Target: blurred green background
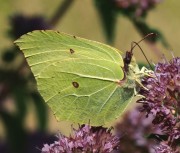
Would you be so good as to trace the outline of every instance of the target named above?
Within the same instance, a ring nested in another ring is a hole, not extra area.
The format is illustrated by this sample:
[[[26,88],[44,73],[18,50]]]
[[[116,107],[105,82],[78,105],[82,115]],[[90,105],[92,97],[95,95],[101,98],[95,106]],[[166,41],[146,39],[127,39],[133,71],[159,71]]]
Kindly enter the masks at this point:
[[[55,29],[61,31],[86,38],[106,43],[103,29],[96,9],[92,0],[75,0],[72,5],[67,12],[56,26]],[[55,11],[59,6],[62,0],[55,0],[51,1],[45,0],[30,0],[32,1],[24,0],[19,0],[15,1],[9,0],[3,1],[1,0],[0,11],[0,24],[1,22],[0,30],[1,36],[0,34],[1,49],[9,45],[12,45],[12,41],[7,40],[7,31],[10,27],[8,18],[13,15],[18,13],[23,14],[30,16],[37,15],[41,15],[46,17],[46,19],[50,19],[53,15]],[[179,40],[180,34],[179,25],[180,27],[180,2],[176,0],[165,0],[161,4],[157,5],[157,7],[151,11],[149,13],[146,19],[149,24],[154,27],[160,30],[163,34],[172,48],[168,49],[173,51],[176,56],[180,54],[178,50],[180,46]],[[130,49],[130,43],[133,41],[137,41],[141,39],[141,37],[128,19],[124,17],[120,17],[117,23],[116,34],[114,46],[119,49],[123,51]],[[146,53],[149,59],[157,59],[155,55],[150,53],[152,52],[147,46],[142,43],[142,47]],[[167,49],[163,48],[162,45],[158,44],[158,48],[161,52],[165,53],[167,57],[171,57]],[[139,50],[135,54],[138,61],[145,61]]]
[[[25,112],[20,111],[19,115],[22,116],[22,127],[28,131],[37,131],[35,130],[43,131],[50,134],[55,133],[59,130],[63,133],[68,133],[70,128],[69,124],[64,124],[64,122],[57,123],[50,110],[46,110],[46,106],[41,98],[38,94],[35,88],[35,83],[31,73],[24,60],[22,54],[18,51],[13,52],[10,48],[13,48],[15,37],[11,37],[9,34],[12,28],[12,19],[16,14],[30,17],[39,16],[43,16],[46,21],[50,21],[59,7],[63,4],[64,0],[15,0],[17,1],[9,0],[1,0],[0,3],[0,74],[0,94],[3,98],[3,105],[0,105],[1,109],[5,109],[11,116],[13,119],[13,112],[16,112],[18,107]],[[159,30],[163,35],[169,45],[168,47],[164,47],[160,41],[154,44],[150,44],[145,41],[140,44],[148,59],[154,63],[161,59],[162,54],[164,54],[168,60],[172,57],[170,50],[176,56],[180,56],[179,47],[180,49],[180,29],[179,31],[180,23],[180,1],[176,0],[164,0],[164,2],[160,3],[155,8],[150,11],[145,19],[148,25]],[[56,24],[53,27],[53,29],[89,39],[105,43],[107,43],[105,33],[96,7],[93,0],[74,0],[67,10],[65,14],[57,20]],[[125,16],[117,16],[117,21],[115,31],[114,43],[110,44],[124,52],[131,49],[131,42],[141,40],[143,36],[139,33],[130,20]],[[0,143],[7,138],[7,129],[1,115],[0,118]],[[139,48],[134,49],[135,56],[138,63],[147,63]],[[14,124],[19,124],[16,120],[12,119],[13,122],[5,124],[13,128]],[[24,101],[18,105],[14,104],[14,101]],[[6,94],[5,98],[3,97],[4,89]],[[13,133],[16,132],[15,128],[14,130],[9,130]],[[8,86],[7,91],[3,88]],[[38,100],[43,103],[38,104]],[[41,144],[47,141],[43,140]],[[34,104],[30,103],[34,100]],[[46,111],[49,114],[46,116]]]

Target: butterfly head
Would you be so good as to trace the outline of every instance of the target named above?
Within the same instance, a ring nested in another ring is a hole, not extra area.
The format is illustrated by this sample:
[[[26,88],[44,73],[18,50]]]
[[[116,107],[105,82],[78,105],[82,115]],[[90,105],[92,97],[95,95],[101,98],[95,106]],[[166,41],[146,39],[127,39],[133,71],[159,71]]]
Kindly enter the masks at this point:
[[[129,64],[130,64],[132,59],[133,53],[132,51],[127,51],[123,60],[124,62],[124,69],[127,73],[129,70]]]
[[[124,68],[125,72],[128,72],[129,70],[129,66],[132,60],[133,54],[133,50],[137,45],[141,51],[146,59],[151,68],[152,68],[149,62],[149,61],[146,56],[144,52],[140,46],[139,44],[144,40],[150,36],[155,36],[153,35],[157,36],[156,35],[155,33],[150,33],[148,34],[147,34],[144,38],[137,42],[134,42],[134,40],[131,44],[131,48],[130,51],[126,51],[126,53],[124,59],[123,58],[124,64]]]
[[[133,49],[137,46],[138,46],[146,59],[149,64],[149,65],[151,68],[152,69],[151,65],[144,52],[140,46],[139,43],[148,37],[154,35],[154,33],[151,33],[147,35],[142,39],[138,42],[132,42],[130,51],[126,51],[126,53],[124,59],[123,58],[124,64],[124,69],[126,76],[127,86],[131,88],[133,88],[135,89],[135,93],[138,93],[136,92],[138,87],[141,87],[139,86],[146,88],[142,85],[141,80],[144,76],[148,76],[151,75],[152,71],[153,70],[148,70],[148,69],[144,67],[141,69],[139,69],[138,64],[136,62],[135,58],[133,56]]]

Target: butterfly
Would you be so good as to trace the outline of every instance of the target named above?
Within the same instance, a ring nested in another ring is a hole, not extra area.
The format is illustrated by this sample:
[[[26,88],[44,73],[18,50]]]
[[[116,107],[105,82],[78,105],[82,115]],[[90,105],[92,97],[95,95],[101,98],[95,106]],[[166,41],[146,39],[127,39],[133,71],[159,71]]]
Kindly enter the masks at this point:
[[[104,125],[109,122],[113,121],[120,116],[125,109],[131,102],[135,94],[135,90],[138,82],[140,83],[140,77],[145,71],[139,69],[131,52],[127,52],[125,58],[123,59],[121,51],[110,46],[98,42],[85,39],[56,31],[47,30],[45,31],[34,31],[22,36],[22,37],[15,41],[15,43],[22,51],[34,75],[37,82],[37,86],[38,90],[45,101],[52,110],[57,120],[60,121],[65,120],[81,124],[86,124],[90,122],[91,125],[96,126]]]

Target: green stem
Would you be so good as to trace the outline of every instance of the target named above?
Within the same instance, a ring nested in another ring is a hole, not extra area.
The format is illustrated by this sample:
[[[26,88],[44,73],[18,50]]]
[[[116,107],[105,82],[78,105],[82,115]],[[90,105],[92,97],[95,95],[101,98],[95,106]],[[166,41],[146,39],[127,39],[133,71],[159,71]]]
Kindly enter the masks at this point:
[[[54,26],[55,25],[59,22],[64,15],[70,7],[74,1],[75,0],[64,0],[63,2],[58,8],[50,21],[50,24]]]

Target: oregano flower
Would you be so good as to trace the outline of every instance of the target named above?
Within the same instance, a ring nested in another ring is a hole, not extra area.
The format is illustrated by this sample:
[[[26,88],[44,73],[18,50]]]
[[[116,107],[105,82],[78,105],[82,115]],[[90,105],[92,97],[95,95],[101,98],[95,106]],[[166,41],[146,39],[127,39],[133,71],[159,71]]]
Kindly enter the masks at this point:
[[[115,0],[115,2],[118,8],[127,9],[131,10],[129,11],[134,11],[136,15],[136,16],[140,16],[146,13],[147,13],[147,11],[154,7],[157,4],[163,1],[164,0]]]
[[[162,133],[168,137],[166,144],[172,148],[174,152],[180,143],[180,57],[175,57],[177,58],[173,58],[170,62],[166,61],[166,59],[164,63],[159,63],[155,66],[155,70],[154,73],[150,74],[151,76],[143,78],[142,83],[144,87],[141,88],[140,93],[140,94],[144,96],[144,97],[137,101],[143,105],[141,110],[146,113],[147,118],[150,114],[154,116],[154,118],[152,122],[153,124],[161,129]]]
[[[150,137],[154,133],[156,133],[161,134],[158,128],[157,128],[152,125],[153,116],[151,115],[150,114],[148,118],[144,115],[145,114],[140,112],[138,107],[126,113],[125,114],[122,121],[117,124],[115,130],[116,128],[116,134],[119,135],[120,139],[119,152],[122,153],[131,153],[135,152],[140,153],[155,153],[154,147],[155,149],[157,144],[158,145],[157,141],[156,141]]]
[[[42,149],[42,153],[109,153],[113,151],[114,150],[116,150],[119,143],[119,137],[112,135],[111,130],[106,128],[100,127],[92,127],[88,125],[84,125],[84,126],[79,127],[79,129],[77,130],[73,128],[73,135],[71,135],[68,137],[65,136],[60,134],[58,137],[58,140],[51,144],[50,145],[46,144],[44,146]]]

